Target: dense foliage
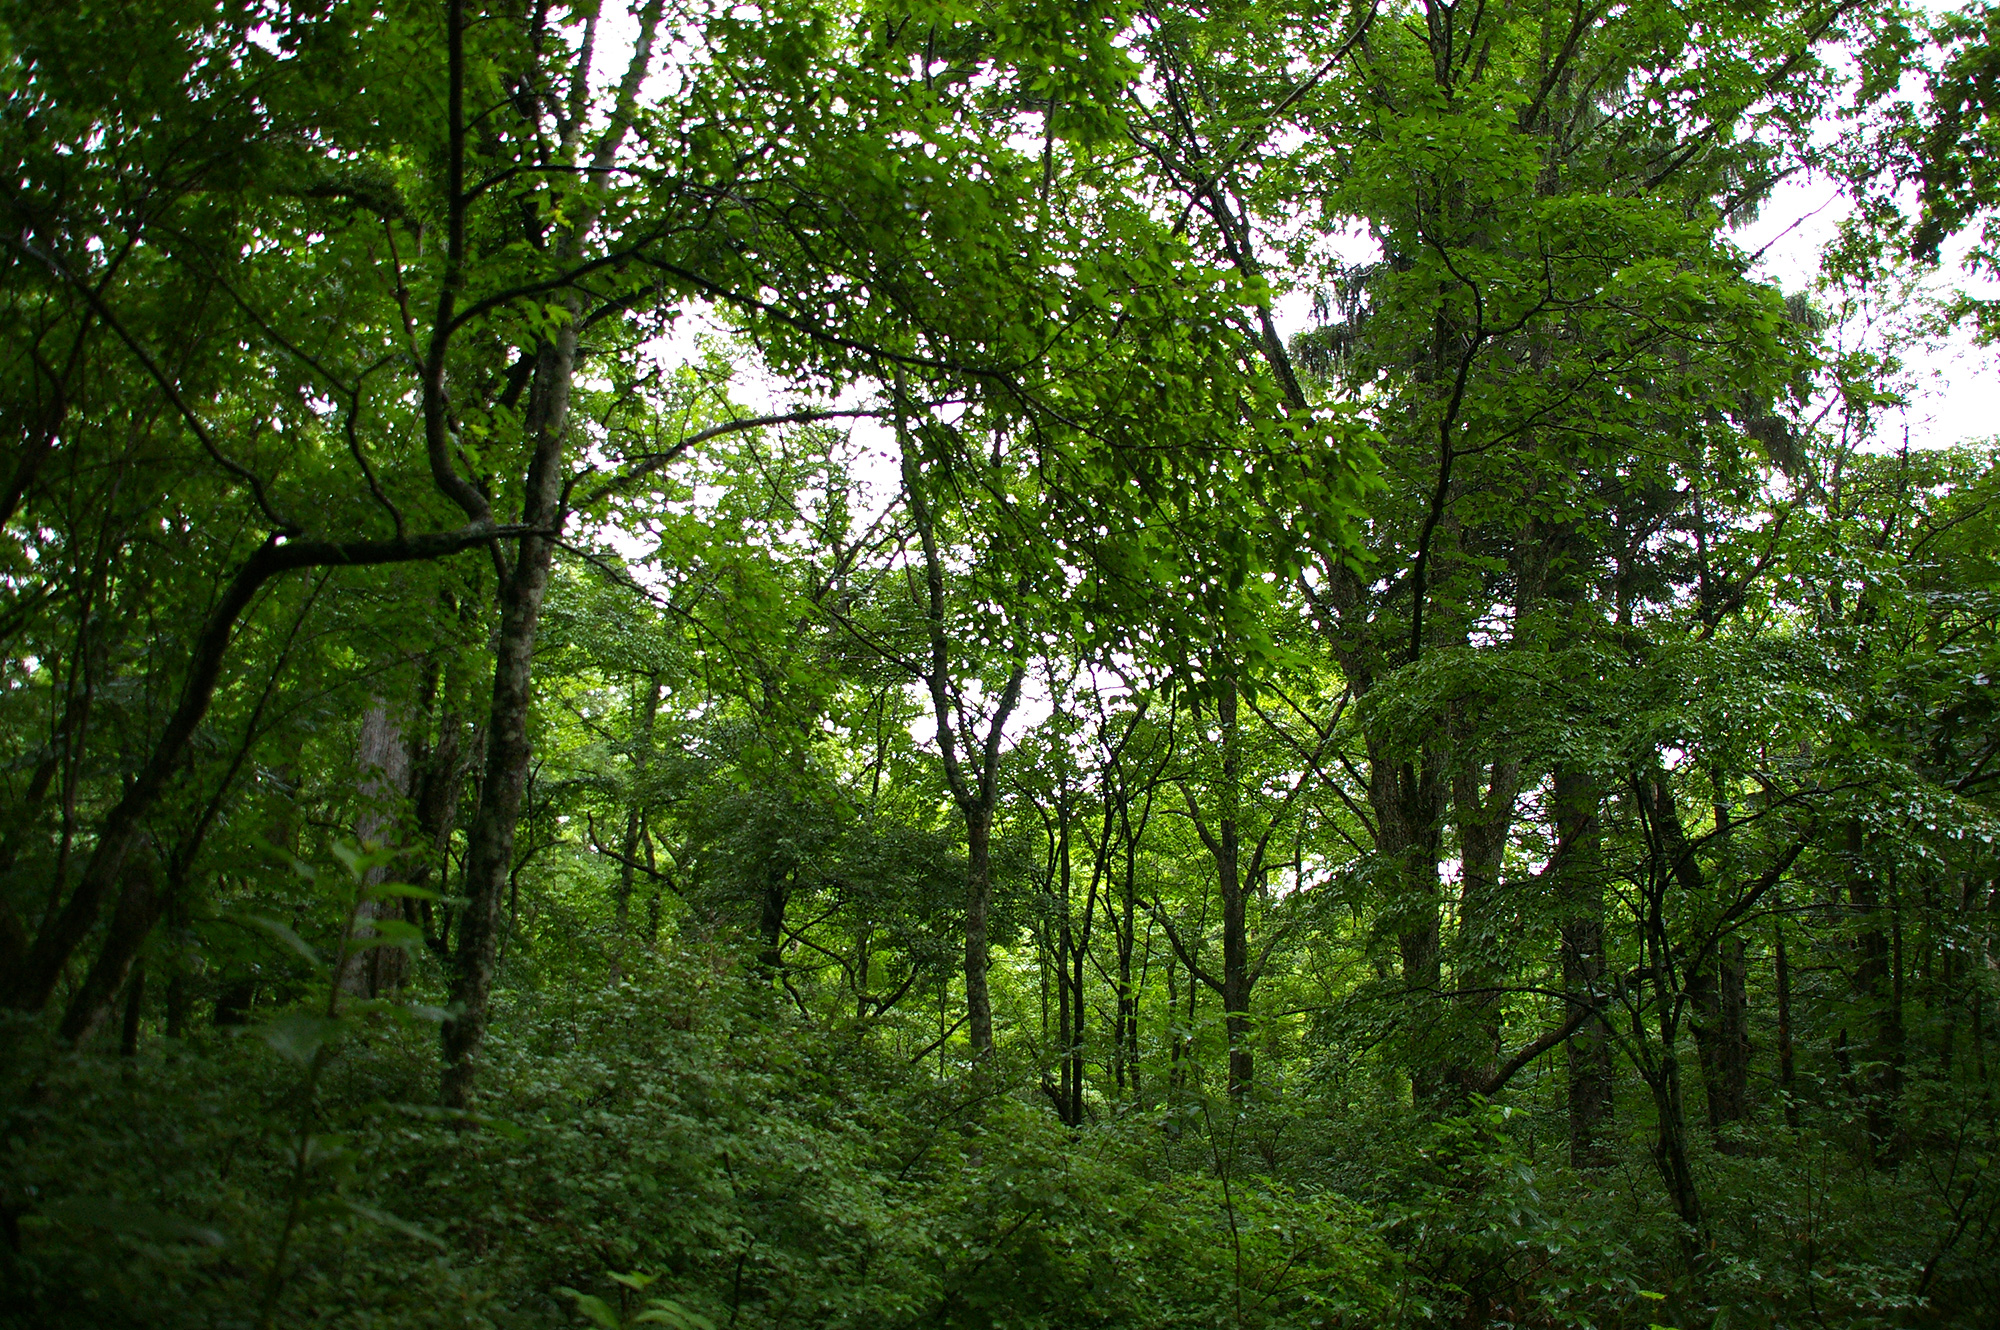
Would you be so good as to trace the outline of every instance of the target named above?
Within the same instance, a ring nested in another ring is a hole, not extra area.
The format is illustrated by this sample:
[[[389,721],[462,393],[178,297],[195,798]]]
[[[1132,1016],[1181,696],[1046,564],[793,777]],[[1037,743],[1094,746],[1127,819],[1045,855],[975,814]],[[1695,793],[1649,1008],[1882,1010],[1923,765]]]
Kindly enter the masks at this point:
[[[1992,275],[1997,13],[1846,0],[1257,4],[341,0],[0,4],[0,1124],[0,1324],[27,1326],[1991,1326],[2000,1304],[2000,449],[1901,431],[1909,338],[1992,324],[1979,290],[1935,296],[1941,254]],[[1731,236],[1799,175],[1840,182],[1852,211],[1813,291],[1778,290]]]

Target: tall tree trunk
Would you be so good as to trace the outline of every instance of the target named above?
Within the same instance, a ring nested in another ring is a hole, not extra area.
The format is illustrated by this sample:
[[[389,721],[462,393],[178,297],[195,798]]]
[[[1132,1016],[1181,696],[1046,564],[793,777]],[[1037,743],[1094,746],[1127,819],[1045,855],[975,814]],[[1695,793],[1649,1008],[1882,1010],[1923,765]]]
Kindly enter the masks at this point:
[[[1791,978],[1783,926],[1780,922],[1774,933],[1774,955],[1777,1010],[1777,1028],[1776,1032],[1780,1091],[1782,1096],[1784,1119],[1789,1129],[1798,1130],[1800,1121],[1797,1099],[1791,1002]]]
[[[1078,1125],[1071,1106],[1080,1099],[1076,1084],[1081,1069],[1072,1020],[1070,971],[1073,946],[1073,924],[1071,914],[1071,867],[1069,863],[1068,821],[1065,801],[1057,805],[1059,822],[1055,865],[1056,961],[1058,1081],[1058,1114],[1067,1125]]]
[[[649,765],[660,698],[660,686],[656,675],[643,676],[631,758],[634,776],[634,788],[621,847],[622,852],[614,904],[614,941],[610,965],[610,978],[614,985],[622,981],[624,969],[624,950],[629,932],[630,904],[635,878],[639,841],[645,825],[645,804],[643,784]]]
[[[1141,995],[1134,969],[1137,937],[1136,888],[1136,844],[1128,816],[1121,816],[1126,852],[1126,868],[1119,905],[1121,918],[1118,934],[1117,977],[1118,985],[1119,1089],[1128,1091],[1133,1102],[1141,1102],[1140,1070],[1138,1056],[1139,1015]]]
[[[1573,1002],[1599,1002],[1605,973],[1602,911],[1601,790],[1582,770],[1565,764],[1554,775],[1554,806],[1557,836],[1553,867],[1560,912],[1560,958],[1564,990]],[[1568,1041],[1567,1108],[1571,1164],[1580,1169],[1603,1167],[1612,1161],[1603,1133],[1612,1116],[1614,1084],[1609,1029],[1601,1014],[1586,1021]]]
[[[501,910],[512,884],[515,833],[530,773],[532,751],[528,732],[535,639],[555,548],[563,524],[569,420],[583,310],[582,296],[573,288],[558,301],[565,314],[555,332],[537,344],[522,433],[532,448],[521,494],[521,536],[496,588],[499,620],[493,641],[495,672],[485,738],[485,774],[466,845],[465,898],[449,991],[452,1016],[443,1023],[440,1099],[445,1108],[464,1109],[469,1102],[478,1049],[483,1041],[501,934]],[[447,5],[447,275],[422,380],[426,450],[437,487],[477,522],[492,520],[485,496],[456,473],[451,459],[455,444],[447,382],[447,355],[465,250],[466,144],[470,131],[465,105],[467,15],[462,0]],[[637,11],[637,30],[609,118],[574,179],[608,176],[632,126],[632,113],[649,65],[663,10],[659,0],[649,0]],[[577,262],[594,231],[601,206],[585,189],[550,253],[562,265]],[[573,132],[581,132],[590,72],[587,52],[569,90],[578,111]]]
[[[483,756],[483,734],[476,733],[468,746],[464,718],[453,706],[447,705],[438,721],[436,741],[415,761],[414,791],[415,851],[410,857],[409,880],[414,887],[428,888],[434,876],[442,884],[448,877],[451,841],[456,827],[468,771]],[[450,910],[434,912],[430,901],[412,901],[410,920],[424,929],[426,945],[444,962],[450,961]]]
[[[1702,1071],[1709,1127],[1721,1146],[1723,1127],[1748,1118],[1750,1053],[1746,992],[1746,945],[1743,939],[1731,936],[1718,943],[1713,961],[1687,976],[1687,992],[1696,1016],[1692,1024]]]
[[[515,833],[533,756],[529,733],[534,645],[561,515],[564,449],[576,347],[575,319],[569,320],[539,352],[528,421],[535,448],[523,502],[524,525],[533,530],[520,538],[512,566],[499,584],[500,620],[494,639],[495,672],[486,730],[486,760],[478,807],[467,833],[465,892],[450,991],[451,1017],[443,1023],[441,1101],[446,1108],[463,1109],[468,1106],[478,1049],[483,1041],[501,933],[501,914],[513,866]]]
[[[1746,945],[1739,936],[1719,938],[1712,955],[1689,969],[1683,987],[1693,1015],[1690,1024],[1701,1070],[1708,1126],[1720,1146],[1724,1127],[1748,1117],[1750,1052],[1746,992]],[[1668,876],[1692,902],[1707,899],[1712,886],[1686,833],[1670,783],[1663,771],[1650,774],[1650,812]],[[1718,818],[1726,818],[1726,811],[1718,805]],[[1719,822],[1718,831],[1726,830],[1726,822]]]
[[[994,1046],[993,1025],[988,982],[990,947],[988,931],[991,896],[991,837],[993,810],[989,805],[980,804],[965,808],[968,848],[965,936],[965,965],[968,1035],[975,1057],[988,1055]]]
[[[410,753],[401,724],[381,698],[375,698],[365,711],[357,742],[360,811],[354,825],[355,836],[364,850],[395,849],[396,826],[410,783]],[[402,917],[402,901],[367,899],[353,912],[349,954],[338,983],[344,992],[373,999],[396,990],[404,981],[408,955],[399,947],[369,944],[376,933],[374,921]],[[391,869],[385,864],[366,869],[363,886],[377,887],[387,880]]]
[[[1238,693],[1234,678],[1224,680],[1217,701],[1217,718],[1221,747],[1220,773],[1216,788],[1216,824],[1212,833],[1197,818],[1197,826],[1214,863],[1222,917],[1222,971],[1218,994],[1223,1004],[1230,1095],[1239,1098],[1248,1093],[1254,1081],[1255,1059],[1251,1031],[1251,973],[1247,925],[1248,889],[1243,875],[1239,820],[1242,772],[1241,734]]]
[[[1505,981],[1507,929],[1499,881],[1518,790],[1520,763],[1500,757],[1488,767],[1482,793],[1479,766],[1458,757],[1452,783],[1452,800],[1459,831],[1461,867],[1461,896],[1454,987],[1460,991],[1463,1014],[1453,1038],[1453,1062],[1447,1073],[1448,1090],[1459,1099],[1489,1085],[1500,1055],[1502,1016],[1501,989]],[[1466,745],[1454,744],[1462,754]]]
[[[965,697],[956,680],[947,625],[944,567],[918,455],[907,426],[907,404],[899,368],[894,392],[897,437],[901,448],[905,491],[923,555],[924,594],[921,606],[928,642],[927,663],[920,673],[932,700],[939,752],[948,788],[965,822],[968,854],[965,907],[965,968],[968,1035],[975,1058],[983,1058],[993,1049],[993,1026],[988,981],[990,946],[988,932],[991,897],[991,831],[999,794],[998,773],[1005,727],[1020,699],[1027,668],[1025,654],[1018,656],[987,720],[987,734],[958,733],[953,720],[964,711]],[[977,764],[967,771],[966,758]]]
[[[1858,957],[1852,979],[1852,992],[1865,1011],[1874,1033],[1866,1076],[1856,1078],[1857,1087],[1866,1086],[1862,1094],[1869,1153],[1879,1163],[1891,1159],[1895,1102],[1899,1094],[1903,1037],[1900,996],[1893,986],[1891,940],[1883,925],[1881,902],[1874,873],[1867,861],[1864,829],[1858,817],[1847,823],[1848,902],[1858,924],[1853,945]]]
[[[1439,873],[1443,804],[1438,750],[1426,743],[1414,760],[1391,756],[1380,740],[1371,740],[1369,800],[1377,820],[1377,858],[1390,877],[1390,906],[1408,1009],[1415,1014],[1416,1038],[1408,1056],[1413,1102],[1429,1111],[1442,1106],[1447,1076],[1444,1011],[1438,1006],[1442,978],[1439,915],[1441,891]]]

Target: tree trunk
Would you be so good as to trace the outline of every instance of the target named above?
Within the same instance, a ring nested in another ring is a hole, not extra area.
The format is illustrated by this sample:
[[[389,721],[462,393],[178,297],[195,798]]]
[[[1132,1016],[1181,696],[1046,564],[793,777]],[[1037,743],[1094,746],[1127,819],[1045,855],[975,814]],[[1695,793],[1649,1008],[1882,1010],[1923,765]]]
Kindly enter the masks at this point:
[[[1479,766],[1461,758],[1454,773],[1452,799],[1459,832],[1461,867],[1461,897],[1454,985],[1461,993],[1462,1016],[1452,1042],[1455,1052],[1446,1078],[1448,1091],[1458,1100],[1489,1086],[1500,1057],[1502,1016],[1501,989],[1505,982],[1507,929],[1500,889],[1501,870],[1518,792],[1519,762],[1501,757],[1490,765],[1482,794]]]
[[[1777,1044],[1780,1090],[1783,1100],[1784,1119],[1788,1128],[1795,1131],[1801,1126],[1797,1101],[1791,997],[1791,979],[1783,927],[1780,922],[1775,931],[1775,980],[1777,1007]]]
[[[645,823],[645,802],[642,784],[649,765],[660,696],[659,682],[655,676],[644,676],[631,757],[634,774],[634,789],[621,848],[622,852],[614,905],[614,941],[610,964],[610,978],[614,985],[622,981],[624,968],[624,949],[629,933],[630,903],[634,885],[639,842]]]
[[[1663,1021],[1663,1049],[1659,1067],[1648,1082],[1655,1100],[1656,1128],[1654,1151],[1656,1166],[1685,1229],[1681,1238],[1683,1258],[1691,1270],[1697,1265],[1705,1248],[1705,1219],[1700,1197],[1687,1152],[1684,1108],[1678,1058],[1671,1041],[1671,1022]]]
[[[523,501],[523,524],[532,530],[520,538],[511,570],[499,585],[500,621],[494,638],[495,672],[486,732],[486,762],[477,811],[467,833],[465,897],[450,991],[451,1017],[443,1023],[441,1101],[446,1108],[463,1110],[468,1104],[475,1071],[474,1059],[483,1040],[501,933],[501,909],[511,881],[516,827],[531,766],[532,747],[528,731],[535,639],[561,517],[563,462],[576,343],[574,317],[539,351],[528,417],[530,435],[536,442]]]
[[[1126,868],[1119,906],[1121,917],[1117,935],[1117,1032],[1118,1088],[1137,1103],[1141,1097],[1138,1040],[1140,995],[1134,972],[1136,945],[1136,849],[1128,818],[1121,818],[1126,847]]]
[[[473,744],[466,745],[464,719],[457,710],[447,705],[438,722],[436,740],[415,764],[413,803],[417,852],[410,857],[409,880],[412,886],[428,889],[434,876],[441,884],[448,879],[450,843],[456,827],[468,770],[483,752],[483,735],[475,734]],[[450,959],[450,911],[434,913],[430,902],[413,900],[409,919],[424,929],[426,945],[444,962]]]
[[[361,773],[358,792],[361,809],[354,824],[355,837],[365,852],[394,848],[399,811],[409,792],[411,756],[400,724],[380,698],[375,698],[364,714],[357,742],[357,764]],[[404,910],[400,899],[365,899],[354,912],[349,953],[338,983],[344,992],[372,999],[395,991],[404,982],[408,955],[398,946],[371,945],[377,919],[400,919]],[[366,869],[362,886],[373,888],[388,880],[390,868],[385,864]]]
[[[1854,946],[1858,956],[1851,987],[1875,1031],[1866,1076],[1856,1078],[1857,1087],[1865,1086],[1862,1095],[1870,1156],[1878,1163],[1887,1163],[1891,1155],[1895,1102],[1899,1093],[1903,1035],[1899,995],[1892,990],[1891,941],[1883,927],[1881,904],[1873,872],[1867,862],[1864,831],[1859,819],[1850,819],[1847,828],[1848,886],[1849,904],[1858,923]]]
[[[559,302],[565,314],[554,334],[538,342],[522,432],[532,449],[521,497],[522,532],[514,557],[499,580],[494,682],[486,731],[485,775],[466,846],[465,896],[449,996],[454,1015],[442,1024],[441,1104],[463,1110],[469,1101],[499,951],[502,903],[513,883],[515,833],[533,758],[528,732],[535,639],[555,546],[563,523],[571,397],[584,312],[582,296],[574,289]],[[438,489],[474,517],[488,509],[487,499],[453,470],[446,355],[457,288],[447,282],[425,372],[423,399],[427,453]],[[445,230],[452,283],[465,252],[465,11],[457,2],[447,9],[447,181],[451,194]],[[607,175],[632,126],[632,111],[648,69],[662,14],[658,0],[651,0],[635,14],[639,21],[614,108],[588,159],[587,171]],[[594,230],[601,205],[585,191],[552,253],[563,263],[576,262]],[[581,96],[592,71],[575,69],[572,96]]]
[[[1378,740],[1371,741],[1369,799],[1377,821],[1377,857],[1391,875],[1390,900],[1405,996],[1417,1034],[1407,1056],[1413,1103],[1429,1111],[1441,1107],[1448,1069],[1443,1033],[1446,1026],[1439,996],[1442,980],[1439,921],[1442,794],[1437,751],[1426,744],[1415,761],[1393,757]]]
[[[120,1056],[128,1058],[136,1057],[139,1047],[145,987],[145,974],[143,961],[134,965],[127,981],[120,1044]]]
[[[1748,1118],[1750,1049],[1747,1021],[1746,980],[1746,945],[1740,937],[1725,937],[1718,945],[1712,963],[1689,975],[1686,989],[1696,1017],[1692,1024],[1702,1071],[1709,1127],[1721,1146],[1723,1127]]]
[[[75,1048],[86,1042],[108,1016],[128,979],[163,905],[156,883],[155,855],[151,852],[150,838],[141,834],[137,852],[126,857],[122,866],[121,887],[107,935],[81,986],[74,993],[59,1028],[59,1038]]]
[[[968,845],[965,938],[965,964],[968,1035],[975,1058],[985,1057],[995,1045],[988,982],[990,948],[988,930],[991,895],[991,844],[992,810],[990,806],[973,806],[965,809]]]
[[[1215,832],[1202,834],[1215,865],[1222,916],[1223,965],[1219,993],[1224,1009],[1229,1095],[1240,1098],[1249,1092],[1254,1080],[1255,1060],[1251,1032],[1251,975],[1247,923],[1248,890],[1242,873],[1239,816],[1242,770],[1239,698],[1234,679],[1224,681],[1216,706],[1222,752],[1216,796],[1217,811]]]
[[[1560,957],[1564,990],[1573,1002],[1601,1002],[1605,966],[1602,913],[1600,790],[1584,772],[1565,765],[1554,773],[1554,799],[1557,840],[1553,866],[1560,911]],[[1601,1015],[1591,1017],[1568,1041],[1568,1121],[1571,1164],[1578,1169],[1605,1167],[1612,1160],[1602,1134],[1612,1115],[1614,1084],[1609,1029]]]
[[[788,901],[788,880],[783,876],[773,874],[766,883],[761,898],[759,933],[761,944],[757,961],[768,977],[775,978],[783,968],[784,922]]]

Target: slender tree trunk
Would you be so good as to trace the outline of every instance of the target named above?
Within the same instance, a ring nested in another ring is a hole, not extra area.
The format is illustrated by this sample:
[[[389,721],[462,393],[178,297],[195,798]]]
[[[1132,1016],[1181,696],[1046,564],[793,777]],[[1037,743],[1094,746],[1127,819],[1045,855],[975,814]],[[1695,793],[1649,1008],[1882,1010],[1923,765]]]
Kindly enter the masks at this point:
[[[1068,1054],[1069,1066],[1069,1123],[1080,1126],[1084,1119],[1084,1097],[1086,1064],[1084,1047],[1087,1022],[1086,987],[1086,968],[1092,934],[1100,872],[1094,864],[1081,916],[1081,924],[1073,937],[1067,980],[1070,986],[1072,1021]]]
[[[975,1058],[986,1056],[994,1047],[993,1024],[988,985],[990,950],[988,931],[991,896],[991,849],[992,807],[976,805],[965,810],[968,846],[967,891],[965,933],[965,964],[968,1035]]]
[[[1654,1160],[1685,1229],[1681,1241],[1684,1260],[1692,1270],[1698,1263],[1705,1248],[1705,1217],[1697,1185],[1687,1151],[1685,1116],[1678,1056],[1672,1043],[1663,1042],[1660,1064],[1649,1081],[1655,1102],[1656,1124]],[[1662,1039],[1668,1036],[1672,1022],[1663,1022]]]
[[[428,888],[433,878],[442,883],[449,880],[451,838],[455,831],[469,767],[483,754],[483,735],[475,734],[471,745],[465,743],[465,720],[455,708],[447,706],[438,720],[436,742],[417,760],[413,801],[417,853],[410,856],[409,881],[415,887]],[[426,944],[443,962],[450,960],[450,911],[434,912],[430,901],[412,901],[411,921],[424,929]]]
[[[1134,1103],[1141,1102],[1140,1069],[1138,1055],[1139,1018],[1141,994],[1135,975],[1134,964],[1137,938],[1136,919],[1136,849],[1128,819],[1121,819],[1126,842],[1126,867],[1120,904],[1122,919],[1118,935],[1118,1017],[1120,1046],[1121,1090],[1128,1090]]]
[[[469,1103],[477,1052],[483,1040],[501,933],[501,911],[511,881],[516,828],[531,767],[532,749],[529,733],[534,645],[561,515],[563,461],[576,342],[574,318],[539,352],[529,413],[530,436],[537,440],[523,503],[524,524],[534,530],[520,539],[511,568],[499,586],[500,620],[494,639],[495,672],[486,732],[486,760],[478,807],[467,833],[465,894],[449,994],[454,1015],[443,1023],[441,1101],[446,1108],[464,1109]]]
[[[901,449],[905,491],[923,555],[924,595],[920,606],[928,640],[927,667],[919,673],[932,699],[939,751],[948,788],[965,821],[968,853],[965,929],[965,967],[968,1034],[975,1059],[982,1059],[993,1049],[993,1029],[988,980],[990,947],[988,933],[991,898],[991,831],[999,794],[998,771],[1005,726],[1019,700],[1027,669],[1025,654],[1014,662],[1006,683],[987,720],[986,736],[957,733],[953,722],[965,699],[954,679],[951,643],[947,630],[944,566],[919,460],[906,423],[907,401],[899,368],[894,392],[897,437]],[[964,759],[977,763],[969,772]]]
[[[1215,864],[1222,915],[1222,981],[1219,995],[1223,1001],[1228,1063],[1228,1091],[1234,1098],[1246,1095],[1254,1082],[1255,1062],[1251,1026],[1252,983],[1247,926],[1248,889],[1242,874],[1239,816],[1242,770],[1239,700],[1234,680],[1225,681],[1216,707],[1222,747],[1216,828],[1208,846]]]
[[[1073,871],[1071,861],[1069,801],[1066,790],[1058,795],[1054,878],[1057,931],[1056,981],[1058,1013],[1057,1047],[1059,1059],[1058,1092],[1059,1117],[1068,1125],[1075,1126],[1081,1123],[1083,1065],[1080,1032],[1082,1028],[1081,967],[1076,965],[1074,928],[1072,917]],[[1072,992],[1072,969],[1077,979],[1074,1003]]]
[[[1800,1119],[1797,1101],[1791,997],[1791,979],[1784,930],[1781,922],[1775,930],[1774,945],[1777,1012],[1777,1028],[1776,1032],[1780,1090],[1783,1102],[1784,1119],[1788,1128],[1795,1131],[1799,1129]]]
[[[661,689],[657,677],[644,675],[631,758],[635,785],[622,843],[622,854],[614,904],[614,941],[610,965],[611,982],[615,985],[623,980],[624,949],[629,933],[630,903],[634,885],[639,842],[645,819],[643,782],[648,769]]]

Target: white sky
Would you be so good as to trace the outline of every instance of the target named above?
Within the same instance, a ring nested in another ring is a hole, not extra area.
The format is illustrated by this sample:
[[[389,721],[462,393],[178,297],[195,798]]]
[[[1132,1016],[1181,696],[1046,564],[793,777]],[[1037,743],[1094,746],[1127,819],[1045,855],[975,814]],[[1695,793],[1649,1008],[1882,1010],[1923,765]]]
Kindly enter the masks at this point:
[[[1942,446],[2000,436],[2000,352],[1976,345],[1971,335],[1962,331],[1931,345],[1909,347],[1901,353],[1911,375],[1909,407],[1884,417],[1881,444],[1900,445],[1906,432],[1912,446]],[[1732,240],[1749,253],[1763,252],[1755,271],[1788,293],[1810,290],[1819,276],[1822,254],[1850,209],[1836,183],[1810,179],[1783,182],[1756,220],[1733,233]],[[1928,284],[1936,292],[1962,288],[1987,296],[2000,295],[1994,282],[1967,276],[1956,261],[1966,247],[1947,250],[1946,261]]]

